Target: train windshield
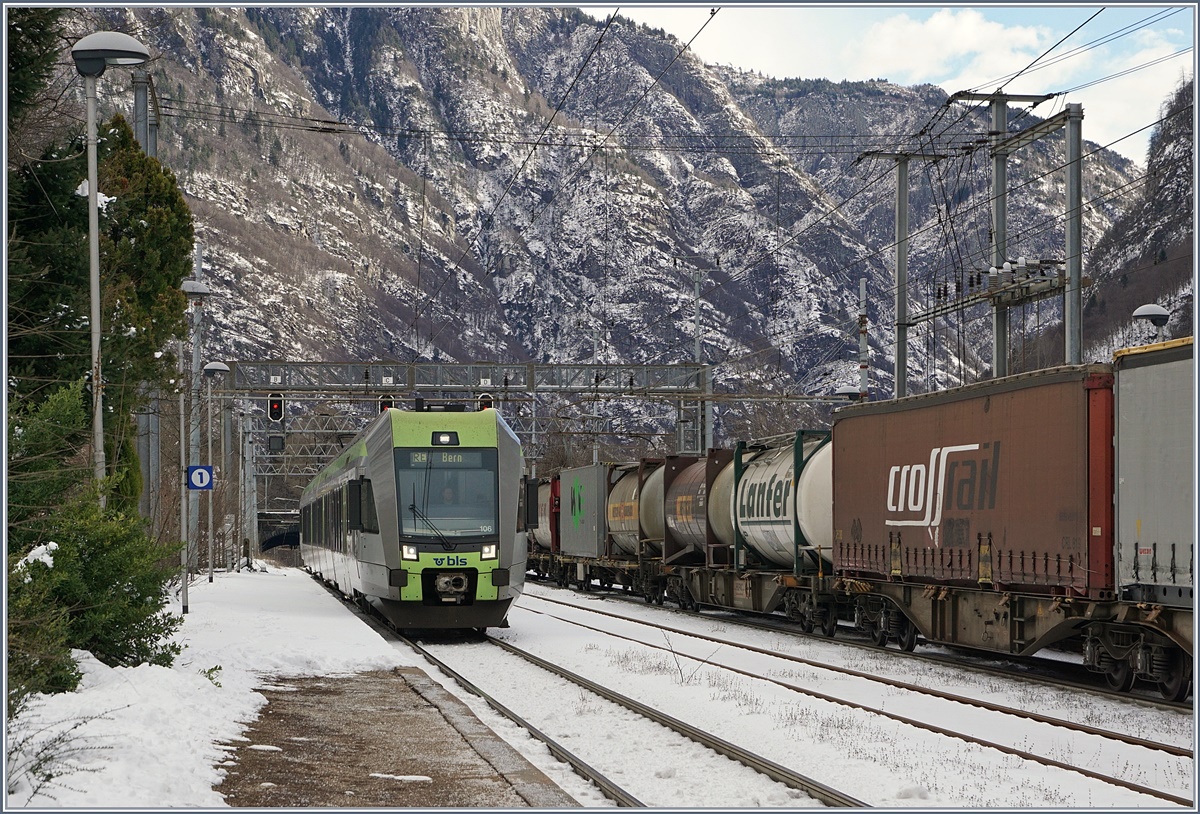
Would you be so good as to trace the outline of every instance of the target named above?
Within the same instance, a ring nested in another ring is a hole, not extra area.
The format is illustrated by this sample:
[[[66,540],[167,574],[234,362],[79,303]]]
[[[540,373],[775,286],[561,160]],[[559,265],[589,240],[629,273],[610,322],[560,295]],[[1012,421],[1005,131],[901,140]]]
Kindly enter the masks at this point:
[[[493,449],[402,449],[395,450],[401,538],[445,542],[457,542],[475,538],[496,536],[498,525],[497,451]]]

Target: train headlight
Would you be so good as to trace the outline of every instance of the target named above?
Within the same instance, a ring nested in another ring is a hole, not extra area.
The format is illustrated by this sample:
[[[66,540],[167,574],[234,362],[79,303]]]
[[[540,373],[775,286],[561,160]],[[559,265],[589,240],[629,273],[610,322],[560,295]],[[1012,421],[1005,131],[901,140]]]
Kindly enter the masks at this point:
[[[415,561],[419,559],[419,555],[417,547],[414,545],[409,545],[402,545],[401,550],[402,560],[408,560]]]
[[[495,544],[484,544],[481,549],[481,559],[485,560],[496,559],[498,554],[498,546]]]

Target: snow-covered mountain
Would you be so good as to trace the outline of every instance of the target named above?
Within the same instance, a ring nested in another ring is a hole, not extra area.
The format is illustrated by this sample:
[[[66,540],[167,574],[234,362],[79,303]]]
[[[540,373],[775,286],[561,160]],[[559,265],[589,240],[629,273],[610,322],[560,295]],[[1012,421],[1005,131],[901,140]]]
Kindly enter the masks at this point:
[[[924,307],[987,267],[990,184],[987,105],[954,103],[938,88],[771,78],[702,63],[670,36],[618,18],[610,27],[572,8],[182,8],[106,10],[114,26],[134,33],[160,56],[151,66],[160,108],[159,157],[177,173],[198,221],[206,281],[216,290],[212,355],[235,360],[346,361],[397,360],[674,363],[693,359],[694,274],[702,275],[700,310],[703,361],[716,364],[721,387],[816,393],[856,381],[858,279],[867,277],[873,388],[884,397],[892,391],[895,162],[863,155],[871,151],[946,154],[940,161],[911,161],[910,303]],[[1009,254],[1062,258],[1065,175],[1062,136],[1025,147],[1009,161]],[[991,322],[982,309],[913,333],[910,352],[910,391],[988,375]],[[1096,247],[1110,226],[1133,208],[1140,167],[1085,140],[1085,248]],[[1009,129],[1014,132],[1039,120],[1013,106]]]

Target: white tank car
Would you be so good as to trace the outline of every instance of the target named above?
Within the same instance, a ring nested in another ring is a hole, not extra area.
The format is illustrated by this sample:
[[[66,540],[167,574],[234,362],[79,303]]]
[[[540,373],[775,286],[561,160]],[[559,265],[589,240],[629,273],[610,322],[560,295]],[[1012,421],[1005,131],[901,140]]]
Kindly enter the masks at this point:
[[[614,552],[634,557],[638,556],[638,543],[640,538],[649,541],[646,554],[654,556],[660,554],[664,528],[663,509],[663,467],[659,466],[647,476],[643,473],[644,483],[639,484],[639,470],[635,468],[624,473],[612,487],[607,500],[608,530],[612,540]]]
[[[800,551],[816,553],[828,566],[832,555],[832,446],[822,437],[803,442],[804,464],[797,479],[795,475],[794,446],[790,444],[760,451],[744,463],[742,477],[731,497],[730,512],[748,545],[766,561],[779,567],[792,568],[796,557],[795,527],[797,523],[803,536],[799,546]]]

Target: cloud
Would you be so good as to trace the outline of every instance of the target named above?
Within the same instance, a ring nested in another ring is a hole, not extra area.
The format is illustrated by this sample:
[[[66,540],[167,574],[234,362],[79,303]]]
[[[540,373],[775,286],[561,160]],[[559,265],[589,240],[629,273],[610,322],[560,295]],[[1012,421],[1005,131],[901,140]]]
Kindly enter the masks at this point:
[[[884,76],[899,84],[962,82],[959,77],[974,77],[977,84],[1012,72],[1012,66],[1027,52],[1026,64],[1048,46],[1049,29],[1039,26],[1008,26],[985,18],[980,12],[970,9],[941,9],[922,21],[901,13],[875,23],[859,38],[843,47],[842,54],[854,74]]]
[[[1065,100],[1085,105],[1084,139],[1114,146],[1117,151],[1142,163],[1149,134],[1122,138],[1158,119],[1160,106],[1184,76],[1191,76],[1192,52],[1114,79],[1107,78],[1192,46],[1192,10],[1161,7],[1036,6],[1019,4],[1009,7],[990,5],[977,8],[734,6],[724,7],[692,45],[702,60],[758,71],[777,78],[826,78],[835,82],[885,78],[900,85],[934,84],[949,93],[972,89],[988,93],[1022,70],[1021,76],[1004,86],[1012,94],[1071,93],[1035,110],[1041,118],[1054,114]],[[680,6],[623,6],[622,15],[674,33],[684,43],[697,33],[708,19],[710,7]],[[587,8],[600,17],[616,8]]]

